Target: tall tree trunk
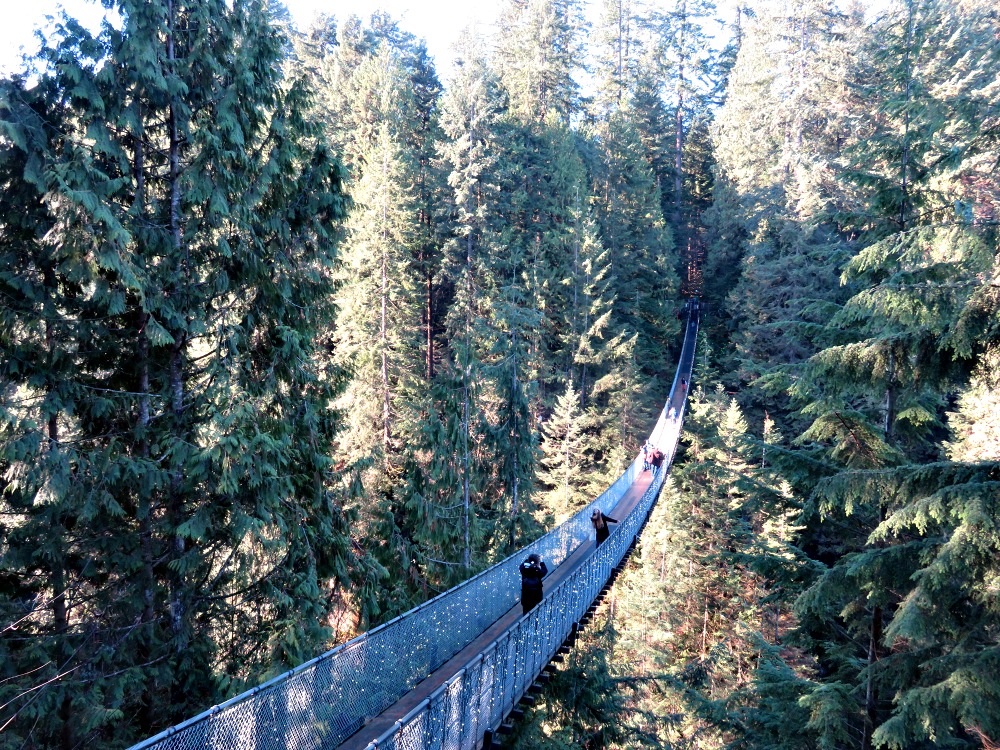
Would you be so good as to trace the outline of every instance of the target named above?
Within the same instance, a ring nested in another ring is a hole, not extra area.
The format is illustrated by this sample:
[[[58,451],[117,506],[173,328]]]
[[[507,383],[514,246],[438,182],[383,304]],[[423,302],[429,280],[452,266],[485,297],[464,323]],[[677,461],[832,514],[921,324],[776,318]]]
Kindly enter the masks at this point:
[[[571,315],[573,334],[572,344],[568,351],[567,374],[567,380],[572,380],[576,354],[579,350],[581,341],[586,332],[581,325],[579,309],[580,283],[579,260],[582,228],[580,218],[579,186],[575,190],[575,203],[576,223],[573,250],[573,286],[572,309]]]
[[[884,613],[882,607],[877,605],[872,609],[867,660],[868,675],[866,681],[865,711],[867,719],[863,735],[862,750],[872,750],[872,735],[879,725],[879,693],[875,678],[875,666],[881,656],[881,646],[884,624]],[[891,348],[887,355],[884,431],[885,442],[890,445],[894,442],[894,423],[896,415],[896,402],[897,394],[895,353]],[[885,522],[887,515],[886,506],[879,500],[879,523]]]
[[[874,606],[872,613],[869,637],[869,646],[867,660],[869,670],[866,685],[866,697],[865,701],[866,713],[866,721],[863,735],[862,750],[871,750],[874,730],[879,726],[878,705],[879,699],[878,690],[873,673],[875,664],[880,659],[880,645],[883,629],[883,612],[881,606]]]
[[[433,317],[433,274],[431,268],[425,269],[425,317],[426,321],[425,326],[426,354],[426,379],[428,384],[434,379],[434,356]],[[425,257],[424,262],[427,262]]]
[[[169,163],[169,226],[173,253],[181,268],[175,283],[183,288],[176,296],[185,307],[189,293],[190,273],[189,260],[182,250],[182,239],[180,210],[181,194],[180,139],[176,98],[174,93],[169,102],[167,123],[169,135],[168,159]],[[183,415],[185,388],[184,382],[186,330],[175,330],[168,366],[170,405],[176,439],[183,439]],[[183,575],[175,572],[172,576],[170,616],[176,653],[181,653],[186,646]],[[183,507],[182,470],[175,466],[171,472],[169,517],[173,529],[178,528],[182,521]],[[173,0],[167,0],[168,28],[166,51],[168,71],[175,76],[177,59],[175,43],[176,11]],[[171,554],[175,560],[183,556],[186,546],[184,537],[174,532]]]
[[[622,98],[623,44],[623,9],[621,0],[617,4],[617,16],[616,73],[616,108],[621,108]]]
[[[701,658],[704,659],[707,657],[707,628],[709,616],[709,607],[707,601],[704,607],[703,622],[703,628],[701,642]]]
[[[67,604],[68,586],[64,560],[61,558],[53,562],[52,583],[54,595],[52,602],[53,617],[56,634],[65,651],[60,654],[60,664],[56,665],[56,669],[63,669],[68,663],[65,659],[71,655],[70,647],[66,640],[69,636],[69,617]],[[60,737],[63,750],[72,750],[76,744],[70,691],[65,691],[59,705],[58,715],[61,728]],[[49,424],[49,440],[52,445],[57,439],[57,434],[54,429],[55,418],[53,415]],[[55,530],[61,540],[65,533],[60,521]]]
[[[684,47],[685,40],[683,30],[687,24],[686,5],[686,0],[682,0],[680,14],[681,33],[678,49],[678,67],[677,106],[675,116],[675,145],[674,166],[675,170],[674,181],[674,202],[673,223],[679,239],[683,238],[684,232],[681,225],[682,213],[682,191],[683,187],[682,162],[684,141],[683,122],[686,53]]]
[[[69,615],[67,603],[68,585],[63,541],[65,534],[61,512],[54,522],[54,531],[59,549],[59,557],[52,562],[51,583],[53,595],[51,603],[55,631],[59,643],[65,646],[64,652],[60,654],[57,669],[63,669],[67,664],[62,661],[72,653],[67,642],[69,627]],[[45,317],[45,336],[47,359],[47,390],[49,394],[54,392],[56,385],[53,378],[56,359],[54,317],[57,313],[53,298],[56,293],[56,278],[54,269],[50,266],[44,269],[44,280],[48,297],[44,305]],[[58,709],[58,715],[61,727],[60,739],[63,750],[71,750],[75,744],[74,724],[72,720],[72,704],[69,692],[65,692]],[[47,419],[46,447],[51,465],[55,470],[58,460],[56,456],[59,450],[58,414],[54,409]]]
[[[587,403],[587,362],[581,363],[580,392],[580,404],[581,410],[585,410]],[[582,328],[582,336],[589,336],[590,330],[589,318],[591,297],[587,293],[584,300],[584,308]],[[593,266],[589,266],[584,279],[584,286],[589,289],[592,281],[591,270]]]
[[[381,373],[383,398],[382,411],[383,423],[382,436],[385,459],[388,460],[391,436],[390,421],[391,409],[388,358],[387,327],[388,269],[387,244],[389,240],[388,233],[387,202],[388,150],[383,148],[382,181],[382,231],[381,288],[380,342],[381,358]]]
[[[470,401],[469,384],[470,372],[472,304],[474,288],[472,273],[473,235],[471,230],[466,236],[466,269],[467,297],[465,309],[465,334],[463,372],[463,479],[462,485],[463,495],[463,564],[467,570],[471,567],[470,517],[471,513],[470,492],[470,460],[469,445],[470,423]]]
[[[139,663],[147,663],[152,657],[153,625],[155,618],[155,582],[153,540],[153,499],[139,488],[137,492],[136,505],[137,522],[139,528],[142,563],[141,578],[143,606],[141,616],[142,630],[139,641]],[[142,310],[138,316],[137,343],[139,408],[138,425],[140,436],[138,443],[138,453],[144,461],[149,461],[150,453],[147,432],[151,417],[150,406],[150,361],[149,342],[146,331],[150,315]],[[145,157],[143,135],[136,135],[134,163],[134,176],[136,187],[135,207],[139,216],[145,216]],[[143,682],[142,708],[139,723],[145,734],[152,730],[156,722],[154,703],[150,680]],[[142,123],[142,114],[140,110],[137,120]]]
[[[907,18],[906,39],[904,55],[904,68],[906,78],[904,92],[904,131],[901,146],[901,173],[900,177],[901,189],[901,196],[898,223],[901,231],[906,229],[909,209],[909,183],[908,176],[910,156],[910,122],[911,116],[910,101],[912,93],[912,83],[913,79],[910,62],[910,57],[914,31],[914,9],[912,1],[907,3]]]
[[[463,516],[462,520],[463,536],[463,564],[466,569],[471,568],[470,516],[471,512],[470,497],[470,479],[469,475],[470,467],[469,438],[470,407],[469,384],[469,375],[468,362],[463,369],[463,475],[462,483],[463,501]]]
[[[511,332],[512,377],[511,390],[512,410],[511,419],[512,423],[510,432],[511,440],[510,447],[513,453],[512,501],[510,516],[510,531],[508,541],[508,550],[513,550],[515,541],[515,529],[519,508],[519,483],[520,479],[519,452],[519,431],[520,427],[517,417],[517,396],[520,386],[517,373],[516,338],[516,332]]]

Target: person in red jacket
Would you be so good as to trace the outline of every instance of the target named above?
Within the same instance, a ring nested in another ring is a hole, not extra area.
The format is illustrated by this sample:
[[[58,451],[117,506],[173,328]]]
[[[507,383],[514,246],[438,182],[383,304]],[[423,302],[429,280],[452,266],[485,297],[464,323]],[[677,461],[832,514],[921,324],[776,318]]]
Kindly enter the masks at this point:
[[[662,467],[665,456],[657,447],[653,451],[651,460],[652,466],[652,473],[654,477],[657,475],[661,467]]]

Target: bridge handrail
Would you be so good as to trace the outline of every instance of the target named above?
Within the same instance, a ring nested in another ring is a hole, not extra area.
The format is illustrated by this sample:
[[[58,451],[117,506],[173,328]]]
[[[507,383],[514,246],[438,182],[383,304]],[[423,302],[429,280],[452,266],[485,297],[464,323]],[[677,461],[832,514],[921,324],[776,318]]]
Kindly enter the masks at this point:
[[[428,747],[426,740],[401,746],[396,738],[449,698],[457,686],[465,688],[464,682],[468,676],[486,669],[494,675],[506,675],[498,697],[491,694],[498,684],[496,680],[477,680],[482,689],[477,698],[489,700],[490,708],[487,718],[468,716],[461,724],[468,727],[471,719],[485,728],[495,727],[516,704],[571,631],[572,624],[578,622],[614,567],[619,563],[638,531],[639,521],[644,519],[653,499],[659,492],[665,474],[661,472],[632,513],[597,551],[549,593],[540,605],[521,618],[474,657],[453,676],[382,735],[367,746],[366,750],[403,747]],[[446,737],[437,736],[444,747],[466,747],[466,743],[483,735],[481,730],[463,731],[460,725],[448,728]],[[532,663],[530,669],[512,662],[518,654],[529,655]],[[448,741],[454,732],[462,736],[458,744]],[[467,695],[458,704],[471,707],[482,700],[468,704]]]
[[[668,420],[666,405],[651,436],[655,446],[669,448],[664,465],[629,516],[621,521],[605,543],[544,598],[542,602],[489,644],[454,675],[368,746],[365,750],[415,750],[432,747],[475,750],[486,729],[495,730],[549,662],[608,579],[612,568],[619,564],[644,526],[674,458],[686,409],[685,392],[676,419]],[[680,361],[667,404],[672,404],[685,359],[692,363],[685,373],[690,382],[698,326],[697,303],[692,301]],[[664,432],[668,432],[669,445],[662,444]],[[530,658],[531,666],[527,667],[519,657]]]
[[[536,552],[556,567],[591,535],[590,513],[594,507],[607,513],[632,485],[642,466],[638,456],[618,479],[596,499],[564,523],[512,555],[449,590],[375,628],[275,678],[133,746],[130,750],[191,750],[195,748],[292,747],[334,747],[405,694],[475,638],[516,604],[519,594],[519,564],[526,554]],[[666,414],[665,406],[651,436],[662,435]],[[691,338],[686,334],[681,361]],[[671,398],[675,392],[678,376],[674,377]],[[611,536],[621,538],[622,527]]]

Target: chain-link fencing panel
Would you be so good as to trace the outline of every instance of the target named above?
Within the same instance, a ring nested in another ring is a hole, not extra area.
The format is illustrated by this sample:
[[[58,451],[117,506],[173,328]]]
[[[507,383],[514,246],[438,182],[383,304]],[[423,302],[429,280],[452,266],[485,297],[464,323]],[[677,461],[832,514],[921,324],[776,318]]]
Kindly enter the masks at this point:
[[[590,514],[595,508],[607,513],[620,501],[642,470],[642,459],[637,456],[621,476],[586,508],[517,553],[424,604],[272,680],[137,745],[130,750],[237,750],[307,750],[336,747],[417,685],[512,608],[519,600],[519,564],[528,554],[537,553],[554,569],[593,535]],[[688,331],[670,397],[651,434],[651,441],[667,454],[667,460],[633,512],[620,521],[607,541],[553,593],[485,652],[474,695],[453,683],[446,684],[466,697],[461,700],[441,689],[374,747],[413,748],[468,747],[469,737],[497,724],[511,710],[593,600],[643,524],[675,452],[683,415],[683,393],[675,420],[668,413],[683,370],[689,380],[695,337]],[[449,709],[437,705],[446,699],[453,703]]]
[[[394,729],[368,746],[368,750],[426,750],[440,747],[446,750],[471,750],[477,746],[487,728],[495,728],[517,703],[556,653],[607,581],[613,568],[620,563],[640,531],[666,476],[662,472],[648,488],[637,506],[612,534],[606,542],[537,606],[499,637],[450,681],[433,693],[422,707]],[[427,719],[440,714],[448,718],[442,723]],[[438,725],[440,735],[432,735]]]
[[[500,563],[405,614],[253,690],[135,746],[132,750],[182,750],[244,748],[250,747],[273,750],[335,747],[396,701],[474,639],[518,603],[520,588],[519,564],[527,554],[538,553],[553,569],[562,563],[593,532],[589,517],[594,506],[608,513],[633,483],[641,465],[636,459],[613,485],[591,504],[557,528]],[[301,698],[306,695],[318,700],[303,705]]]

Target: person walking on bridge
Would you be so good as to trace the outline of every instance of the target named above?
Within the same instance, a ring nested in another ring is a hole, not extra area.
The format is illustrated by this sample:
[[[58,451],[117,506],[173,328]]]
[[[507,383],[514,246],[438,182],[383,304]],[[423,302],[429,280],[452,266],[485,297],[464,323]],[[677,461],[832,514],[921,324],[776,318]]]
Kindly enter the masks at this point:
[[[527,613],[542,601],[543,595],[543,587],[542,580],[548,572],[547,567],[538,554],[532,552],[520,566],[521,584],[521,599],[523,615]]]
[[[665,456],[658,448],[654,448],[651,459],[652,467],[652,474],[654,478],[657,475],[663,463]]]
[[[610,532],[607,523],[618,523],[618,521],[606,515],[596,507],[592,513],[591,520],[596,532],[596,545],[598,546],[609,537]]]

